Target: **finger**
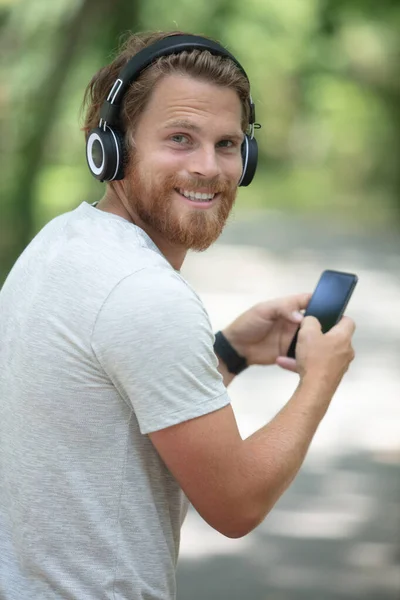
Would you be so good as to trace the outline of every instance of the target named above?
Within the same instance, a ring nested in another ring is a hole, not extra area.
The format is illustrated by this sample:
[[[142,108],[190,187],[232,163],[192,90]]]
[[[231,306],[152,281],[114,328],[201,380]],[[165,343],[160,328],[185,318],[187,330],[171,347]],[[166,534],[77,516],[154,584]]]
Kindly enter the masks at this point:
[[[356,328],[356,325],[353,319],[347,316],[343,316],[340,322],[343,324],[341,325],[353,334]]]
[[[294,295],[261,302],[256,306],[261,315],[269,318],[272,316],[276,317],[281,316],[291,318],[293,313],[297,311],[298,312],[306,308],[312,295],[311,293],[301,293],[303,294]]]
[[[312,293],[307,292],[309,293],[303,293],[296,296],[293,298],[297,299],[297,308],[300,310],[306,309],[312,296]]]
[[[277,315],[283,317],[292,322],[299,324],[304,318],[304,314],[300,311],[305,309],[308,305],[309,302],[312,295],[311,293],[302,293],[277,300],[275,305],[276,307]]]
[[[316,331],[320,332],[322,328],[321,324],[316,317],[310,315],[306,317],[305,316],[300,326],[302,328],[300,329],[305,329],[309,331]]]
[[[296,361],[295,359],[290,358],[283,356],[279,356],[276,360],[276,364],[285,370],[287,370],[293,372],[297,372]]]
[[[312,295],[311,293],[303,293],[291,296],[287,299],[289,304],[291,305],[292,309],[297,310],[302,310],[306,309],[308,305]]]
[[[301,311],[306,309],[308,305],[312,295],[311,293],[304,293],[294,296],[290,297],[288,300],[288,312],[287,317],[289,320],[298,324],[302,322],[304,318],[304,314]]]
[[[331,331],[336,332],[334,331],[339,331],[342,333],[351,337],[353,335],[356,328],[355,322],[350,317],[344,316],[343,316],[339,322],[333,327]]]

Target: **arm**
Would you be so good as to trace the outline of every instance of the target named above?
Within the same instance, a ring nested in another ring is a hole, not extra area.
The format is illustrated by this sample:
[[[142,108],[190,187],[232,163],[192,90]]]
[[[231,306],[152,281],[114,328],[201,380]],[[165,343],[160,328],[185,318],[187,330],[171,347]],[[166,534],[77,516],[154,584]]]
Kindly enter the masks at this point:
[[[350,326],[346,324],[336,327],[332,334],[322,335],[315,319],[311,317],[304,320],[311,324],[304,329],[303,338],[299,335],[298,350],[300,361],[312,363],[314,368],[302,371],[300,383],[291,399],[272,421],[245,440],[241,440],[232,409],[228,406],[209,414],[151,434],[151,440],[166,464],[200,515],[214,528],[229,537],[241,537],[249,532],[261,522],[290,483],[300,468],[314,434],[353,355],[350,343]]]
[[[272,421],[245,440],[241,439],[231,405],[205,416],[150,434],[151,440],[195,508],[210,525],[225,535],[235,538],[245,535],[260,523],[295,476],[303,461],[312,438],[331,398],[329,393],[310,383],[304,383],[299,386],[290,400]]]

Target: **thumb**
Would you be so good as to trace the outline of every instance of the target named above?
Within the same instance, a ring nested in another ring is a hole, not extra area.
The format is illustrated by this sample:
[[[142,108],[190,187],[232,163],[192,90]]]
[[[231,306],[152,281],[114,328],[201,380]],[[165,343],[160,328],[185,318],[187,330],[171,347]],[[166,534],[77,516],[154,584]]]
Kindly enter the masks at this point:
[[[276,358],[276,364],[285,370],[287,370],[293,372],[297,372],[297,368],[296,361],[295,359],[284,356],[280,356]]]
[[[310,331],[318,331],[320,332],[322,328],[321,324],[316,317],[310,315],[305,317],[304,318],[300,325],[301,330],[302,329],[306,329]]]

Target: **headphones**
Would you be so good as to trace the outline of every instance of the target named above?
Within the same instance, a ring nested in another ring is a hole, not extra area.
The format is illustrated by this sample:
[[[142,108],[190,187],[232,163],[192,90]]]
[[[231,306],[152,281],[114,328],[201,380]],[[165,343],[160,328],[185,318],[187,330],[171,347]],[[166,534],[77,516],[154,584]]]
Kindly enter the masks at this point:
[[[141,50],[129,60],[120,72],[118,77],[101,108],[99,126],[89,132],[86,147],[86,156],[89,168],[93,176],[101,181],[123,180],[124,134],[117,129],[122,99],[129,86],[139,75],[145,69],[160,57],[192,50],[209,51],[211,54],[229,58],[237,65],[248,80],[248,78],[243,68],[233,55],[217,43],[200,36],[190,35],[173,35],[160,40]],[[249,121],[250,133],[246,133],[241,148],[243,169],[238,186],[248,186],[253,179],[257,167],[258,153],[257,141],[254,137],[255,121],[255,106],[250,95],[250,116]]]

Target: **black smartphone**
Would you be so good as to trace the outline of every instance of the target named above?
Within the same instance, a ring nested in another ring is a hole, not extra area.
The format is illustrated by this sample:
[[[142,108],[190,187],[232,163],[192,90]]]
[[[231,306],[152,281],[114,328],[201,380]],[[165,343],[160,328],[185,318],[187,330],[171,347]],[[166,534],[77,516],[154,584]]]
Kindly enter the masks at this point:
[[[305,316],[313,316],[317,318],[321,324],[322,332],[325,333],[331,329],[341,319],[356,285],[358,280],[356,275],[349,273],[330,270],[325,270],[322,274],[305,312]],[[287,356],[294,359],[298,333],[298,329],[288,349]]]

